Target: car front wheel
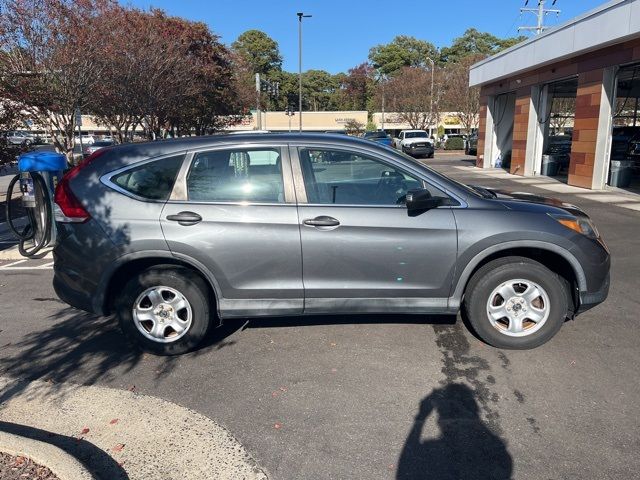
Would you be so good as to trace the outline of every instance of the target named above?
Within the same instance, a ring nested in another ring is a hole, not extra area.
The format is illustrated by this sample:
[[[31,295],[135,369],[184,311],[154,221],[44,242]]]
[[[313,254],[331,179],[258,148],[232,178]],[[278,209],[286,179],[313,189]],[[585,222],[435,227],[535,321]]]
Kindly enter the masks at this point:
[[[210,295],[207,286],[199,276],[186,268],[156,267],[144,271],[129,280],[116,300],[116,311],[121,328],[128,338],[138,345],[142,350],[161,355],[173,355],[187,352],[197,347],[207,334],[211,321]]]
[[[569,302],[568,284],[564,279],[538,262],[524,257],[507,257],[490,262],[478,270],[469,282],[465,296],[464,305],[468,320],[472,328],[481,339],[493,346],[506,349],[531,349],[543,344],[552,338],[559,330],[567,317]]]

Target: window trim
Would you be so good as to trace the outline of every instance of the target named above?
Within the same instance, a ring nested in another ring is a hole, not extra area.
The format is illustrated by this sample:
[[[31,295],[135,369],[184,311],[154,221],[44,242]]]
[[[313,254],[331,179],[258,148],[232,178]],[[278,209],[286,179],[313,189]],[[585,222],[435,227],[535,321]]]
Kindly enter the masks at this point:
[[[171,198],[176,187],[180,173],[183,168],[188,157],[188,153],[184,150],[147,158],[143,160],[128,164],[105,174],[100,177],[100,182],[106,186],[126,196],[139,201],[149,203],[159,203],[163,204],[168,202]],[[152,199],[140,196],[122,187],[113,181],[113,177],[132,169],[145,165],[145,164],[177,156],[182,156],[182,163],[179,169],[170,192],[168,198],[163,200],[157,199]]]
[[[435,207],[438,208],[463,208],[467,206],[466,202],[458,196],[449,191],[446,187],[439,184],[428,179],[420,172],[410,168],[392,158],[365,149],[354,147],[348,147],[326,143],[318,144],[314,143],[304,144],[296,144],[290,145],[296,192],[298,199],[298,204],[306,206],[323,207],[378,208],[383,208],[406,209],[405,205],[356,204],[343,204],[309,203],[306,191],[306,187],[301,166],[300,154],[299,153],[301,149],[322,149],[346,152],[360,154],[364,156],[370,157],[374,160],[397,169],[406,174],[415,177],[422,182],[424,188],[429,185],[441,191],[459,203],[460,205]]]
[[[187,151],[186,160],[179,172],[174,187],[174,191],[167,202],[175,204],[222,205],[231,205],[248,206],[252,205],[267,206],[288,206],[296,204],[296,198],[293,185],[293,175],[291,171],[291,161],[287,143],[255,143],[233,144],[225,144],[202,147]],[[261,202],[239,201],[221,201],[189,200],[188,196],[187,179],[192,163],[198,153],[225,150],[244,150],[247,149],[261,149],[265,150],[274,149],[278,149],[280,153],[282,175],[284,194],[284,202]]]

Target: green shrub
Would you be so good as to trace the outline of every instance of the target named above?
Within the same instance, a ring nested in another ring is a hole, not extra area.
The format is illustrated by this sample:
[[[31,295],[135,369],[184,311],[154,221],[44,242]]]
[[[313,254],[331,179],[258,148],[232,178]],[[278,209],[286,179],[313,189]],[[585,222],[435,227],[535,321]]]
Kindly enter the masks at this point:
[[[464,150],[464,142],[463,138],[457,137],[452,137],[454,138],[449,138],[446,142],[445,146],[445,150]]]

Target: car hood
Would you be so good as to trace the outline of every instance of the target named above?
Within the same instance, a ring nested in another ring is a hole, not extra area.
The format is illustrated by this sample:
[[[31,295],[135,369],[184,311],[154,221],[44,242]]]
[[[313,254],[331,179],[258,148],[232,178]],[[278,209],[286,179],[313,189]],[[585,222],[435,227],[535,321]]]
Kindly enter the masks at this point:
[[[419,137],[415,138],[407,138],[402,141],[406,144],[423,143],[427,143],[431,144],[432,140],[428,138],[424,137]]]
[[[568,213],[575,216],[588,216],[580,208],[575,205],[565,202],[555,198],[543,196],[531,193],[483,187],[473,185],[471,187],[477,191],[486,191],[491,197],[487,196],[485,197],[501,202],[506,208],[513,209],[526,209],[530,210],[529,206],[540,206],[547,207],[551,210],[563,210]]]

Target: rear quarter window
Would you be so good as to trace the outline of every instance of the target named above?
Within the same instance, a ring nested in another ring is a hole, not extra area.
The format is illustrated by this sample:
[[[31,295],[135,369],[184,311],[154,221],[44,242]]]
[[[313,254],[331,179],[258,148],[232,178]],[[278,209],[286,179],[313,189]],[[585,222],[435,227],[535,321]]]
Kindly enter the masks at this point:
[[[111,180],[115,185],[132,194],[145,199],[154,200],[167,200],[170,195],[178,173],[184,159],[184,155],[178,155],[149,162],[139,166],[131,168],[112,177]]]

